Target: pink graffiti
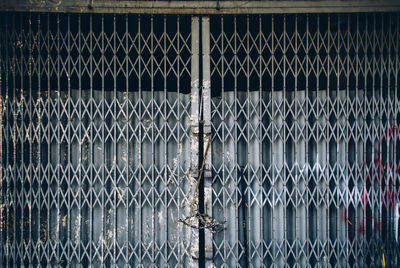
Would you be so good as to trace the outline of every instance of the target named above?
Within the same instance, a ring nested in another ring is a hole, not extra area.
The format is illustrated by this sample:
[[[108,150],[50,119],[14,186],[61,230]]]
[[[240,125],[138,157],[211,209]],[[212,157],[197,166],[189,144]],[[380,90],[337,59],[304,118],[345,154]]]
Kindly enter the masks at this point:
[[[365,183],[360,193],[360,198],[363,205],[364,214],[362,221],[357,228],[358,233],[363,236],[366,234],[367,218],[366,219],[367,211],[367,207],[370,199],[367,187],[367,182],[370,182],[371,187],[373,187],[374,177],[378,177],[378,183],[381,190],[381,194],[380,198],[382,203],[388,208],[390,207],[394,208],[400,195],[400,189],[396,190],[391,189],[389,180],[391,176],[394,176],[393,183],[400,177],[400,165],[392,164],[388,161],[384,162],[382,159],[382,151],[383,145],[391,140],[395,142],[400,141],[400,128],[397,126],[393,126],[388,129],[379,141],[378,149],[373,144],[372,146],[374,158],[373,160],[374,168],[370,170],[366,161],[364,161],[364,167],[366,171],[366,176]],[[344,209],[342,218],[345,223],[347,232],[347,239],[349,228],[354,228],[354,227],[349,218],[347,209]],[[374,229],[378,231],[382,228],[382,221],[377,221],[373,215],[371,217]],[[395,189],[395,186],[391,187]]]
[[[364,161],[364,166],[366,170],[366,181],[368,180],[372,186],[373,182],[374,175],[378,176],[379,187],[381,188],[381,201],[388,207],[391,205],[395,205],[400,194],[400,190],[394,190],[390,189],[390,184],[389,180],[390,176],[385,175],[395,169],[394,175],[394,182],[400,175],[400,165],[392,164],[388,161],[384,162],[382,159],[382,150],[384,142],[388,142],[393,138],[395,142],[399,140],[400,136],[400,129],[397,125],[389,128],[381,138],[379,142],[379,146],[377,149],[373,144],[372,147],[374,153],[374,157],[373,162],[375,166],[374,170],[369,170],[368,165],[366,161]],[[365,208],[367,206],[369,197],[366,188],[366,183],[365,184],[363,189],[364,195],[362,199]],[[386,178],[384,188],[382,188],[383,178]]]

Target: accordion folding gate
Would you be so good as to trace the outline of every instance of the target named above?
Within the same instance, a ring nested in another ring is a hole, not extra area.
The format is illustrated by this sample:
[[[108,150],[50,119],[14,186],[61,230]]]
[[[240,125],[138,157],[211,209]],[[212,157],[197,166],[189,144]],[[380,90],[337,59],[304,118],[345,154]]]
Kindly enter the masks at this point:
[[[399,265],[399,233],[400,147],[399,58],[400,17],[398,13],[235,15],[188,16],[182,15],[85,14],[30,13],[0,13],[0,191],[0,266],[147,267],[182,267],[202,265],[221,267],[323,267]]]

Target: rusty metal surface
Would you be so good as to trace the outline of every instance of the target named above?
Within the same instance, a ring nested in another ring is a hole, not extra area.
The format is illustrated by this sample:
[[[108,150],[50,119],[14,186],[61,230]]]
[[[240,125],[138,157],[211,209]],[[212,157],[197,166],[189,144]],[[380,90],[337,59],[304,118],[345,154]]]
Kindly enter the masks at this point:
[[[279,13],[299,13],[344,12],[380,12],[400,10],[400,2],[395,0],[388,0],[378,1],[374,0],[366,1],[263,1],[130,1],[88,0],[83,1],[75,0],[17,0],[13,1],[5,0],[0,0],[0,10],[9,11],[59,12],[102,13],[125,13],[192,14],[220,14]]]

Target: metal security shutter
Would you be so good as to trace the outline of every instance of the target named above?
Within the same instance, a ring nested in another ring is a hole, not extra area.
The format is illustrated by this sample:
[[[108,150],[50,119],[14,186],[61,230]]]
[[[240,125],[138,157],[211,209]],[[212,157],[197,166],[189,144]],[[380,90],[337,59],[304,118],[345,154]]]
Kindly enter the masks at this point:
[[[328,267],[343,266],[352,267],[383,266],[383,253],[387,265],[398,266],[399,259],[396,227],[399,196],[399,114],[400,110],[399,95],[399,14],[335,14],[293,15],[210,16],[211,101],[212,153],[210,161],[212,198],[212,217],[219,222],[226,222],[224,231],[214,234],[212,238],[213,261],[217,267]]]
[[[189,177],[191,154],[198,152],[191,150],[190,129],[191,121],[191,17],[180,16],[91,15],[2,13],[0,26],[1,146],[1,266],[41,266],[120,267],[161,266],[182,267],[193,261],[189,251],[191,230],[176,221],[188,214],[187,210],[191,188]]]
[[[399,58],[400,18],[398,13],[185,16],[177,15],[0,13],[0,236],[0,263],[5,266],[140,267],[184,267],[201,265],[221,267],[302,267],[383,266],[399,266],[398,234],[400,177]]]

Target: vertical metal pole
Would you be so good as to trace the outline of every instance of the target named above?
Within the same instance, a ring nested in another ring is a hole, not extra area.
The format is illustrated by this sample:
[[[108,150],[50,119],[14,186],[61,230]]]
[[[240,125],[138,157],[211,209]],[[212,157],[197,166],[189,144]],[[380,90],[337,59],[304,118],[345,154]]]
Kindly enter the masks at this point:
[[[7,13],[4,30],[5,50],[5,56],[3,53],[3,57],[5,57],[5,74],[4,85],[7,98],[6,109],[7,113],[6,118],[6,140],[9,141],[11,136],[10,131],[10,121],[11,117],[10,110],[11,106],[9,82],[9,66],[8,55],[9,51],[8,28],[8,15]],[[10,218],[9,212],[10,210],[9,206],[10,202],[9,193],[10,178],[11,174],[9,166],[10,166],[10,158],[9,156],[11,144],[8,141],[6,145],[5,160],[6,171],[5,188],[4,192],[5,194],[5,222],[8,223]],[[5,256],[6,254],[5,262],[5,266],[10,265],[9,254],[10,241],[9,240],[9,225],[5,223],[5,233],[6,237],[5,246]],[[30,37],[28,34],[28,42],[30,42]],[[30,65],[28,65],[29,71],[30,69]],[[30,203],[28,200],[28,206]],[[27,199],[29,200],[30,195]]]
[[[138,219],[139,225],[139,252],[138,257],[139,255],[139,265],[142,265],[143,257],[142,251],[143,253],[142,247],[143,243],[142,234],[143,233],[142,226],[143,213],[142,206],[142,191],[140,191],[138,200],[140,211],[138,216],[139,220]],[[138,56],[139,60],[138,73],[141,74],[142,72],[142,60],[141,56],[142,46],[142,38],[141,28],[142,30],[141,22],[141,18],[139,14],[137,27],[138,33],[137,32],[138,40]],[[142,106],[142,84],[141,75],[138,75],[138,92],[139,112],[139,119],[140,123],[143,119]],[[143,164],[142,154],[143,150],[142,145],[139,145],[138,156],[139,156],[138,163]],[[142,168],[139,169],[140,187],[144,186],[143,185],[143,175]],[[142,133],[142,128],[139,128],[139,141],[142,142],[143,140],[143,136],[145,135],[144,130]]]
[[[60,43],[61,36],[60,31],[60,16],[58,13],[57,18],[57,90],[56,88],[57,94],[57,101],[56,99],[57,107],[57,111],[56,116],[59,117],[61,111],[61,107],[60,103],[61,101],[60,97],[61,91],[61,79],[60,70],[61,66]],[[61,210],[60,206],[61,196],[61,180],[59,179],[57,181],[57,220],[56,235],[57,247],[56,262],[59,263],[61,262],[60,251],[62,250],[60,242],[60,222]],[[58,179],[61,177],[61,130],[60,132],[61,126],[61,121],[57,117],[57,166],[56,171]]]
[[[308,77],[310,72],[309,71],[309,61],[310,63],[309,54],[309,14],[306,17],[306,31],[305,50],[306,54],[305,59],[306,57],[305,78],[305,108],[304,106],[306,116],[305,117],[305,125],[306,123],[305,132],[304,154],[305,156],[304,167],[305,173],[304,171],[305,184],[307,188],[309,184],[309,173],[308,152],[309,134],[308,127],[309,101],[309,81]],[[308,245],[310,244],[309,219],[309,210],[310,212],[309,199],[312,197],[307,193],[305,198],[307,206],[306,207],[305,219],[306,219],[305,229],[306,245],[306,262],[309,263],[310,261],[310,250]]]
[[[193,17],[191,24],[191,46],[192,50],[191,63],[191,116],[190,120],[191,132],[190,131],[191,149],[190,168],[191,170],[190,175],[191,193],[194,193],[196,185],[196,181],[198,174],[198,157],[199,139],[198,135],[199,131],[199,17]],[[190,267],[197,267],[197,263],[193,261],[193,258],[197,258],[199,253],[198,242],[199,234],[198,230],[188,227],[187,239],[190,241],[190,252],[191,254]],[[186,209],[186,213],[188,216],[190,204],[187,204]],[[193,221],[192,225],[197,225],[197,222]],[[191,198],[187,199],[190,203]],[[193,218],[189,219],[193,220]]]
[[[31,62],[32,56],[32,46],[33,48],[32,41],[32,18],[30,14],[29,19],[29,42],[29,58],[28,63],[29,73],[28,77],[29,81],[29,98],[31,98],[32,98],[32,60]],[[30,190],[29,193],[29,202],[28,200],[29,208],[29,241],[33,241],[32,234],[33,233],[32,228],[33,217],[32,216],[32,199],[33,201],[32,195],[32,191]],[[31,189],[32,185],[31,183],[33,175],[32,172],[32,139],[29,139],[29,175],[28,177],[30,182],[30,188]],[[30,99],[29,104],[29,119],[28,132],[29,137],[32,137],[32,109],[32,103],[31,99]],[[31,265],[33,261],[33,256],[29,255],[29,264]],[[30,247],[29,250],[31,250]]]
[[[93,106],[94,101],[93,90],[93,62],[94,64],[93,57],[93,18],[90,14],[89,31],[89,60],[90,58],[89,67],[89,75],[90,79],[89,84],[90,91],[89,96],[90,100],[90,104],[89,108],[90,114],[89,118],[90,122],[90,135],[91,135],[89,143],[90,143],[90,187],[89,202],[90,206],[88,219],[89,217],[89,249],[88,247],[89,255],[89,263],[93,263],[94,256],[93,252],[94,250],[92,242],[93,240],[93,234],[94,232],[93,227],[94,211],[93,207],[94,207],[93,203],[94,195],[93,191],[94,185],[94,148],[93,150],[94,145],[94,141],[93,137],[95,132],[94,131],[94,125]]]
[[[47,171],[47,184],[49,188],[51,187],[51,163],[50,159],[52,138],[51,137],[51,108],[52,108],[50,95],[51,91],[51,73],[50,64],[51,58],[50,49],[51,51],[50,42],[50,14],[47,14],[47,39],[46,37],[47,45],[47,103],[46,105],[48,122],[46,127],[47,135],[47,161],[46,165]],[[47,263],[50,264],[52,259],[50,250],[51,246],[51,208],[52,204],[51,195],[51,190],[47,190],[47,222],[45,227],[46,229],[47,243],[48,241],[46,255],[47,253]],[[21,71],[21,89],[23,82],[23,74]],[[23,146],[22,144],[21,152],[23,152]],[[21,226],[21,232],[23,227],[23,223]],[[22,166],[25,164],[22,160]],[[21,217],[23,220],[23,211]],[[22,62],[22,55],[21,57],[21,64]],[[23,110],[22,113],[23,116]]]
[[[77,164],[76,171],[78,174],[78,181],[79,185],[78,194],[78,202],[79,206],[77,209],[77,216],[74,223],[75,224],[74,228],[75,230],[74,235],[75,235],[74,239],[76,244],[82,243],[82,231],[83,227],[82,224],[83,204],[82,200],[84,178],[83,180],[84,169],[83,165],[84,159],[83,152],[84,148],[83,143],[84,141],[82,137],[83,122],[82,105],[82,56],[82,49],[81,36],[82,38],[81,29],[81,15],[78,15],[78,54],[79,52],[78,61],[78,98],[78,103],[77,108],[79,112],[78,117],[79,123],[77,127],[78,137],[79,137],[78,146],[78,150],[79,154]],[[83,258],[80,246],[77,251],[78,251],[78,257],[77,262],[81,263]]]
[[[183,260],[183,256],[185,255],[185,251],[181,249],[183,244],[184,246],[184,243],[182,243],[182,235],[180,231],[183,230],[178,226],[177,230],[178,236],[178,247],[177,251],[178,253],[177,264],[178,266],[182,266]],[[181,116],[181,106],[180,104],[182,100],[181,99],[180,76],[177,76],[178,107],[177,110],[178,119],[180,120]],[[181,46],[180,39],[181,41],[180,30],[180,18],[178,15],[177,22],[177,51],[181,51]],[[178,204],[177,209],[177,211],[178,215],[182,215],[181,208]],[[181,160],[181,158],[178,158],[178,165],[179,167],[183,166]],[[181,128],[178,128],[177,135],[178,133],[178,137],[181,137]],[[177,68],[179,74],[180,72],[180,61],[178,61]],[[179,179],[177,184],[178,188],[181,188],[181,183]],[[178,177],[181,176],[181,172],[179,170],[178,173]],[[181,200],[181,195],[178,195],[178,200]],[[181,139],[178,138],[178,144],[180,144]]]
[[[71,221],[72,215],[72,211],[71,207],[73,198],[71,193],[72,181],[71,182],[72,175],[71,154],[72,148],[71,150],[72,135],[73,131],[71,129],[72,122],[71,111],[71,104],[72,100],[71,91],[71,76],[72,72],[71,47],[71,23],[70,14],[68,14],[67,21],[67,60],[66,73],[68,82],[67,83],[67,96],[65,100],[66,102],[65,104],[67,113],[66,132],[67,132],[66,143],[67,143],[66,148],[67,155],[66,159],[67,163],[64,162],[65,173],[67,173],[67,186],[68,188],[65,201],[67,204],[67,223],[66,227],[67,237],[66,243],[68,246],[66,251],[67,253],[67,263],[71,263],[72,259],[72,236],[71,231],[72,225]]]
[[[126,182],[125,186],[124,193],[126,193],[126,218],[124,224],[126,227],[125,233],[126,237],[127,245],[125,249],[125,255],[126,253],[125,265],[128,266],[129,264],[129,257],[130,251],[129,242],[131,241],[131,237],[129,233],[129,221],[130,217],[129,212],[130,210],[129,201],[130,203],[129,196],[130,198],[128,189],[130,188],[130,170],[129,165],[130,157],[129,152],[130,154],[129,148],[130,144],[129,140],[129,125],[132,119],[132,118],[129,114],[129,99],[130,101],[129,94],[129,69],[128,60],[126,60],[125,67],[126,88],[125,95],[124,103],[126,115],[126,148],[126,170],[125,174],[126,178]],[[129,48],[128,37],[130,36],[129,31],[129,26],[128,13],[125,16],[125,51],[126,55],[124,56],[128,59],[129,57]],[[133,217],[133,215],[130,216]]]
[[[106,173],[105,160],[106,162],[105,153],[105,111],[105,90],[104,86],[105,76],[105,54],[104,56],[105,51],[104,34],[105,36],[104,29],[104,14],[102,14],[101,19],[101,80],[101,118],[103,122],[101,124],[101,147],[104,153],[101,157],[101,188],[102,186],[101,193],[101,226],[100,239],[101,237],[99,249],[101,250],[100,263],[103,267],[105,258],[104,254],[106,251],[105,239],[106,227],[105,223],[106,219],[105,210],[105,186],[106,182],[105,177],[106,177]]]
[[[395,56],[394,79],[394,94],[395,98],[394,103],[394,107],[400,107],[398,96],[399,84],[398,85],[399,71],[399,34],[400,36],[399,27],[399,14],[396,14],[396,20],[395,39],[396,37],[395,44]],[[396,194],[394,199],[397,204],[394,204],[395,208],[395,225],[394,229],[395,237],[396,242],[398,243],[399,235],[398,237],[399,232],[398,228],[399,228],[399,199],[399,192],[400,190],[398,185],[395,190],[396,190]],[[396,167],[395,180],[400,179],[400,173],[399,175],[400,165],[399,160],[397,156],[400,154],[400,151],[398,147],[395,147],[394,155],[397,157],[393,159]],[[398,124],[399,120],[398,113],[395,109],[394,114],[394,123],[398,127],[400,127]],[[399,142],[399,137],[395,135],[396,139],[395,144]]]
[[[117,76],[116,55],[117,47],[116,42],[117,36],[116,27],[116,17],[114,13],[113,20],[113,32],[114,36],[112,37],[113,41],[113,62],[114,60],[113,69],[113,100],[114,102],[112,106],[113,108],[113,123],[114,128],[113,131],[114,135],[112,147],[113,146],[112,152],[114,153],[112,163],[113,179],[117,182],[112,187],[116,187],[118,190],[118,177],[116,177],[121,175],[116,173],[118,163],[117,152],[117,139],[118,139],[116,130],[118,126],[117,105],[119,105],[117,94],[116,84]],[[117,219],[117,196],[116,192],[113,188],[111,196],[114,198],[112,205],[111,206],[113,210],[111,215],[108,216],[112,218],[112,222],[110,229],[112,229],[112,241],[110,241],[110,251],[113,252],[112,261],[113,265],[116,265],[116,258],[117,252],[116,245],[117,233],[116,229]]]
[[[4,231],[5,231],[5,225],[6,219],[3,215],[5,210],[5,197],[4,199],[5,194],[3,190],[3,185],[4,185],[3,181],[8,177],[5,176],[4,165],[5,161],[3,157],[3,141],[4,137],[3,132],[7,123],[7,117],[5,113],[4,113],[6,105],[7,96],[3,90],[3,78],[2,80],[3,72],[3,59],[4,55],[2,54],[4,43],[4,30],[0,32],[0,94],[0,195],[1,193],[0,202],[0,238],[2,242],[0,248],[0,262],[5,263],[5,243],[4,243],[6,235]],[[0,19],[0,23],[3,23],[4,18]],[[23,162],[23,155],[22,160]]]
[[[18,123],[18,119],[17,101],[18,103],[15,81],[15,46],[11,45],[11,54],[10,59],[11,67],[10,65],[11,74],[10,81],[13,89],[13,99],[12,104],[13,108],[13,124],[12,129],[13,149],[12,166],[11,164],[12,176],[10,181],[12,181],[13,187],[10,194],[10,207],[12,211],[11,215],[12,219],[10,228],[13,230],[13,234],[9,236],[14,241],[10,241],[11,249],[12,263],[16,266],[16,237],[15,238],[17,224],[16,223],[16,204],[15,206],[16,194],[17,173],[16,171],[17,167],[17,163],[16,159],[18,155],[17,139],[17,135],[16,130]],[[15,16],[11,15],[12,19],[11,26],[11,30],[10,39],[12,45],[15,41],[13,36],[15,32]],[[38,202],[40,206],[40,197]],[[37,68],[41,68],[39,64]],[[38,222],[40,219],[38,217]],[[40,252],[40,250],[37,251]]]
[[[157,64],[155,58],[154,27],[154,18],[152,14],[151,18],[150,31],[150,60],[151,94],[151,120],[152,118],[151,127],[151,150],[152,154],[151,167],[151,181],[152,185],[151,190],[151,206],[152,210],[151,215],[153,215],[151,229],[152,229],[151,258],[152,263],[155,263],[156,258],[155,251],[155,241],[156,237],[155,226],[155,216],[156,211],[155,206],[155,194],[154,192],[156,187],[155,182],[156,184],[155,171],[155,139],[156,131],[154,130],[155,124],[154,120],[157,112],[154,110],[156,109],[155,105],[154,82],[155,68],[154,63]],[[157,147],[159,146],[157,143]]]
[[[228,106],[224,103],[226,103],[228,97],[225,93],[225,80],[224,74],[226,69],[229,69],[229,66],[225,66],[224,61],[222,61],[221,66],[221,92],[222,114],[224,120],[230,119],[230,112]],[[231,143],[226,143],[225,140],[222,144],[222,149],[224,157],[222,159],[222,166],[224,167],[228,164],[231,159],[226,152],[233,152],[232,145]],[[224,168],[223,167],[222,172],[222,184],[225,185],[226,183],[226,178],[229,174],[228,169]],[[223,246],[222,254],[223,260],[225,266],[227,261],[226,256],[227,255],[225,246]],[[227,124],[225,124],[222,130],[223,137],[231,132],[228,131]],[[225,203],[228,199],[226,195],[226,191],[222,191],[222,204],[226,204]],[[221,16],[221,34],[224,35],[224,18],[225,17]],[[228,232],[223,232],[222,240],[218,241],[221,243],[225,243]],[[225,49],[225,38],[221,38],[221,50],[224,51]],[[227,218],[227,209],[221,208],[223,215],[223,219],[226,220]],[[221,53],[221,56],[224,56],[224,53]],[[227,47],[230,44],[226,44]],[[234,155],[232,153],[232,158]]]
[[[367,89],[368,81],[367,77],[368,71],[367,44],[367,40],[368,36],[367,33],[361,42],[365,44],[363,50],[364,65],[363,68],[364,89],[363,106],[364,113],[363,122],[364,127],[363,128],[363,133],[364,137],[367,137],[364,141],[364,147],[365,153],[363,157],[363,162],[365,166],[364,173],[364,181],[363,179],[364,191],[363,196],[367,197],[367,192],[370,187],[367,182],[369,175],[368,171],[370,167],[368,166],[367,161],[367,155],[368,153],[367,148],[368,136],[367,136],[368,130],[366,116],[369,109],[367,96],[368,98]],[[364,231],[365,236],[363,238],[364,242],[362,251],[366,253],[363,260],[367,263],[368,255],[368,247],[367,249],[368,236],[366,230],[367,222],[366,218],[367,214],[367,206],[366,199],[363,199],[362,228]],[[365,32],[368,32],[368,24],[367,22],[368,16],[366,16],[364,21],[365,25]]]
[[[165,180],[163,186],[165,190],[162,198],[164,199],[164,206],[163,211],[167,218],[164,225],[160,223],[161,230],[159,234],[160,238],[164,235],[165,243],[168,239],[168,196],[168,172],[165,168],[164,175]],[[163,74],[164,78],[163,85],[164,90],[163,95],[163,100],[168,103],[167,84],[167,48],[168,50],[167,41],[167,35],[164,35],[163,42]],[[168,141],[165,141],[163,145],[164,145],[164,162],[163,164],[166,168],[168,165]],[[168,109],[167,105],[165,105],[162,112],[166,117],[164,122],[165,126],[169,124],[167,113],[168,115]],[[167,19],[165,14],[163,20],[163,33],[165,34],[167,33]],[[168,251],[169,253],[168,247],[165,247],[163,252],[164,256],[168,256]],[[168,137],[167,127],[165,127],[163,133],[164,137]],[[168,259],[162,264],[164,265],[168,264]],[[161,234],[162,231],[165,234]]]
[[[211,85],[210,62],[210,21],[209,17],[203,17],[202,20],[202,99],[202,109],[204,125],[203,126],[203,155],[204,155],[208,142],[211,137]],[[205,210],[204,213],[212,218],[212,190],[211,153],[207,153],[205,161],[204,173],[204,206]],[[205,232],[205,257],[206,261],[205,266],[209,267],[213,265],[212,256],[213,252],[212,243],[212,235],[211,231],[206,229]]]

